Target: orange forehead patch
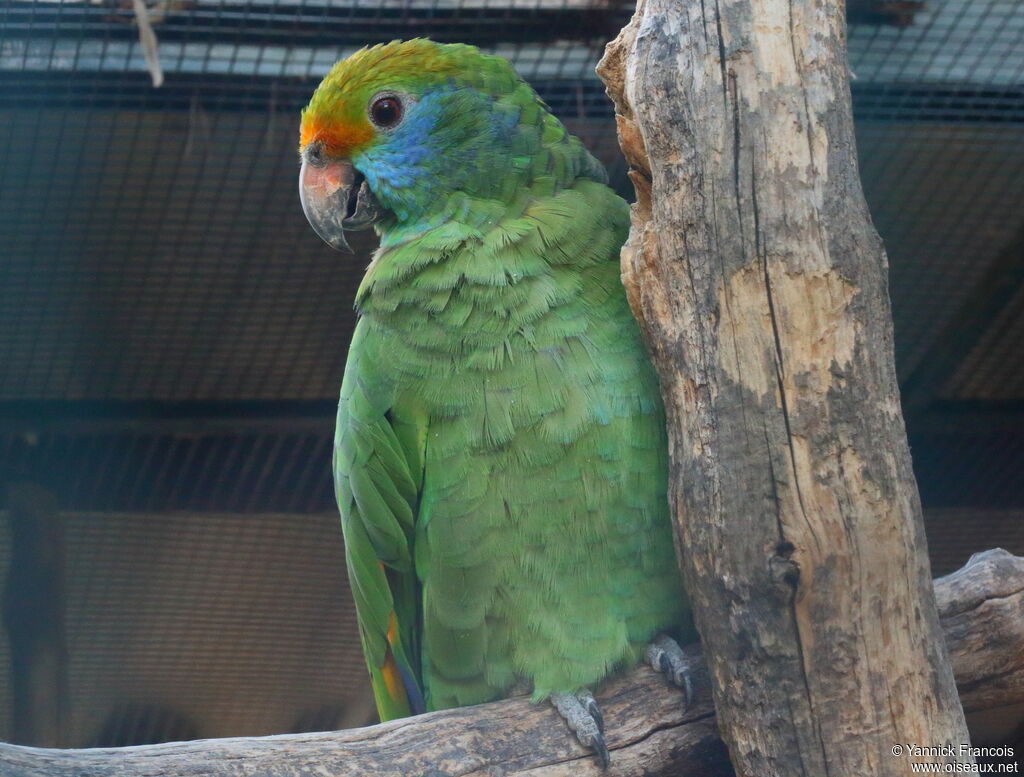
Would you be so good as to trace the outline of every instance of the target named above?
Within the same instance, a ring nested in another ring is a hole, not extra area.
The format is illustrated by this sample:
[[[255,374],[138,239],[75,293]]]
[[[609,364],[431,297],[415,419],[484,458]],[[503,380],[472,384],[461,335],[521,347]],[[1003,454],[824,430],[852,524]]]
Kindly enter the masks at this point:
[[[336,156],[348,156],[363,147],[373,139],[375,133],[368,120],[354,121],[340,120],[328,123],[316,115],[303,114],[300,131],[300,149],[304,149],[311,142],[320,141],[329,155]]]

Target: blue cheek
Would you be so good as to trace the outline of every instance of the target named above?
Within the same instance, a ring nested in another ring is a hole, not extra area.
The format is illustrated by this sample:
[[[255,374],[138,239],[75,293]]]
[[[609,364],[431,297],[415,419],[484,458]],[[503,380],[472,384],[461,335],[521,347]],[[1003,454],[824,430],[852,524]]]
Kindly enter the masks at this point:
[[[379,202],[394,213],[400,221],[438,214],[455,191],[490,194],[491,178],[479,175],[479,170],[495,166],[511,144],[518,118],[518,109],[496,108],[490,99],[472,89],[447,86],[423,95],[408,111],[403,122],[390,133],[381,133],[373,145],[352,159],[364,174]]]
[[[384,136],[370,148],[354,157],[353,161],[366,177],[378,200],[402,217],[425,196],[429,197],[437,182],[434,167],[440,163],[441,149],[437,147],[440,138],[433,131],[440,117],[440,106],[428,98],[424,98],[411,109],[406,119],[396,130]]]

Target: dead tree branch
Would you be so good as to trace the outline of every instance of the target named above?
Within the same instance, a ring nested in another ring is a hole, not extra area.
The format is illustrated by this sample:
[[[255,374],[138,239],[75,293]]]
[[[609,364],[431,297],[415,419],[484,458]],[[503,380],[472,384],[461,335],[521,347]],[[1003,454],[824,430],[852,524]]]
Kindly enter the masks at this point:
[[[599,695],[605,714],[613,762],[607,774],[600,771],[591,755],[577,745],[549,704],[532,705],[523,697],[474,707],[443,711],[376,726],[339,732],[184,742],[115,749],[61,750],[0,745],[0,773],[6,777],[359,777],[370,774],[376,777],[527,777],[634,777],[660,775],[713,777],[733,774],[723,744],[719,739],[705,676],[700,672],[695,704],[684,713],[679,692],[644,667],[612,682]],[[975,556],[964,569],[934,582],[942,621],[964,707],[973,711],[1024,702],[1024,559],[995,549]],[[690,652],[702,666],[695,645]]]
[[[630,236],[622,251],[623,282],[659,374],[666,410],[670,456],[669,492],[684,579],[704,646],[720,727],[738,773],[748,777],[878,776],[911,775],[911,762],[892,756],[892,742],[967,743],[968,736],[932,593],[921,509],[904,428],[894,365],[886,255],[868,214],[858,175],[846,53],[844,4],[836,0],[719,0],[714,3],[640,0],[633,20],[608,47],[599,71],[616,106],[619,135],[637,193]],[[973,761],[958,751],[937,758],[946,765]]]

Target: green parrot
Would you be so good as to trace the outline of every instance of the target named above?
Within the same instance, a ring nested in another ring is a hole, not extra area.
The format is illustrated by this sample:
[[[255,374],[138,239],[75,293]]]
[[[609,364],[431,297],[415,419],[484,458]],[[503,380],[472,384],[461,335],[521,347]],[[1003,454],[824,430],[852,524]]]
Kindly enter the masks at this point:
[[[365,48],[333,66],[302,113],[300,195],[306,217],[325,242],[347,249],[343,231],[374,227],[381,240],[355,297],[358,315],[340,395],[334,453],[335,482],[361,639],[381,720],[497,699],[528,688],[536,701],[549,697],[582,742],[608,764],[601,713],[589,690],[609,674],[645,658],[684,687],[690,671],[675,640],[688,622],[688,607],[678,574],[666,497],[667,443],[657,377],[647,357],[620,280],[618,258],[629,227],[628,205],[608,187],[606,171],[504,60],[473,48],[418,39]]]

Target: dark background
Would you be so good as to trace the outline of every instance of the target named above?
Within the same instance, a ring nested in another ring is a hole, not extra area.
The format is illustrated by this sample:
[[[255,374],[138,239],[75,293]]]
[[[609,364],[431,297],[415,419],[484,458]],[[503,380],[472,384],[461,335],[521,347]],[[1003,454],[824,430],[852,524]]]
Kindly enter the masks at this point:
[[[298,204],[296,147],[299,111],[330,64],[364,44],[417,36],[473,43],[507,57],[608,167],[619,193],[631,198],[608,101],[593,71],[604,45],[628,19],[632,4],[527,0],[326,3],[321,0],[179,0],[151,3],[165,83],[155,90],[144,64],[129,2],[0,2],[0,478],[8,509],[0,537],[0,579],[8,578],[0,646],[0,739],[73,746],[324,729],[372,720],[347,587],[329,469],[334,409],[353,321],[352,298],[372,246],[364,239],[353,258],[326,248],[306,225]],[[956,569],[974,551],[998,545],[1024,554],[1024,6],[1013,0],[929,0],[923,3],[854,1],[849,6],[852,85],[862,178],[873,218],[889,250],[898,371],[936,575]],[[42,682],[44,701],[25,707],[25,687]]]

